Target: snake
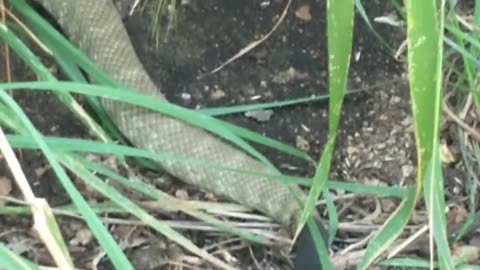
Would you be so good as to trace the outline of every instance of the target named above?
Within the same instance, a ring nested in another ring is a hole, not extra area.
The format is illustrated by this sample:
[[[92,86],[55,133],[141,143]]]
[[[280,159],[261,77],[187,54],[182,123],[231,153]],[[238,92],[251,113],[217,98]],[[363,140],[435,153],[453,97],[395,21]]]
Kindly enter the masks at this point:
[[[101,69],[115,81],[126,87],[142,94],[165,100],[165,96],[162,92],[161,86],[152,81],[136,54],[118,11],[111,0],[34,0],[44,8],[56,21],[62,30],[75,45]],[[127,139],[136,147],[159,153],[165,152],[175,156],[192,158],[234,169],[253,171],[262,174],[272,174],[272,168],[210,132],[178,119],[142,107],[104,98],[100,100],[105,110],[114,123]],[[299,221],[302,209],[301,205],[306,199],[306,195],[296,184],[288,184],[262,176],[240,173],[230,170],[222,170],[190,165],[169,160],[160,160],[159,165],[168,173],[187,184],[209,191],[218,196],[223,197],[260,212],[278,222],[293,233]],[[321,269],[317,267],[310,269]]]

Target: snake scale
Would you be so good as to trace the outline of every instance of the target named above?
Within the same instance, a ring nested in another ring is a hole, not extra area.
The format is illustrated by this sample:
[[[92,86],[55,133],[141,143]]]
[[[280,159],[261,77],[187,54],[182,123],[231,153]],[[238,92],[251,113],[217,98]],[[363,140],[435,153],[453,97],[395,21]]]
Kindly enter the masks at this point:
[[[89,58],[115,80],[127,87],[148,95],[164,98],[160,88],[152,81],[137,57],[117,10],[111,0],[34,0],[43,6],[57,22],[72,42],[78,46]],[[270,168],[236,148],[204,130],[192,126],[182,121],[139,107],[103,98],[102,103],[106,111],[123,134],[137,147],[157,152],[166,152],[174,155],[198,159],[233,168],[249,170],[262,173],[272,173]],[[272,218],[293,232],[300,216],[301,209],[292,191],[303,201],[307,196],[295,184],[288,187],[284,184],[270,179],[223,170],[194,167],[170,161],[161,161],[159,165],[172,175],[186,183],[202,188],[259,211]]]

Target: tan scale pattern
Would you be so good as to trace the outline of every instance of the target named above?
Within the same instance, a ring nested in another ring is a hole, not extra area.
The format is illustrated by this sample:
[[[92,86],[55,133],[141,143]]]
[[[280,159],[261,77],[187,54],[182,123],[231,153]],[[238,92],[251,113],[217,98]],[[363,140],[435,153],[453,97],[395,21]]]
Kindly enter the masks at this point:
[[[58,22],[74,43],[101,68],[119,82],[129,87],[150,95],[162,96],[159,89],[151,80],[136,56],[126,32],[113,4],[110,0],[35,0],[44,6]],[[209,133],[178,120],[141,108],[105,99],[103,103],[105,108],[119,128],[135,146],[154,151],[203,160],[234,168],[251,170],[258,172],[269,172],[268,168],[261,163]],[[189,166],[184,164],[168,162],[161,162],[161,166],[170,173],[186,183],[200,187],[262,212],[293,231],[301,210],[290,190],[282,183],[267,179],[225,171]],[[305,195],[296,185],[291,189],[304,199]]]

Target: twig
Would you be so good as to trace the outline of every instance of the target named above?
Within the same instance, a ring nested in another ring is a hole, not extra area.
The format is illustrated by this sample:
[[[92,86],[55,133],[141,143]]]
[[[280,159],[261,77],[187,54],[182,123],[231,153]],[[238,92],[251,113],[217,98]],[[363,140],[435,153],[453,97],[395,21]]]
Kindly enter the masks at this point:
[[[27,25],[20,20],[17,16],[7,9],[6,10],[6,14],[17,23],[18,23],[21,28],[27,33],[34,42],[38,46],[44,51],[49,54],[52,55],[52,53],[44,43],[32,32]]]
[[[208,74],[201,75],[198,77],[199,79],[217,72],[229,64],[242,56],[251,50],[256,47],[270,37],[273,32],[277,29],[286,16],[287,12],[292,1],[293,0],[289,0],[286,5],[283,11],[281,16],[277,22],[274,26],[266,35],[259,39],[251,43],[245,47],[240,50],[239,52],[216,68],[208,73]]]
[[[461,127],[468,133],[478,142],[480,142],[480,133],[476,130],[470,126],[468,125],[463,121],[454,113],[453,112],[448,105],[444,102],[443,107],[443,111],[447,114],[449,118],[459,125]]]

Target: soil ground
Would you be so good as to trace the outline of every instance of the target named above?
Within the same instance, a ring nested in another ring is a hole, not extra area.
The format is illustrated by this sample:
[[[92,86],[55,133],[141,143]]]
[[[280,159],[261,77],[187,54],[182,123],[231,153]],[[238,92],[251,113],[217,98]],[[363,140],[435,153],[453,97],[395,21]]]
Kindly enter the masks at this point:
[[[150,9],[125,17],[125,23],[137,53],[153,79],[159,84],[169,100],[177,104],[191,108],[205,108],[275,101],[328,93],[325,1],[312,0],[294,1],[279,28],[261,45],[214,74],[204,75],[271,29],[285,7],[286,1],[249,1],[227,0],[190,0],[187,5],[180,6],[175,30],[157,45],[151,34],[151,16],[155,13]],[[395,59],[381,44],[357,13],[355,25],[353,53],[349,84],[350,89],[380,85],[374,90],[349,97],[345,102],[343,117],[331,175],[332,179],[360,182],[375,185],[404,185],[414,180],[416,157],[407,83],[403,80],[405,69],[404,62]],[[319,158],[327,136],[327,102],[315,103],[274,109],[269,121],[260,122],[241,114],[222,117],[228,121],[251,129],[306,151],[314,158]],[[15,96],[40,130],[49,134],[76,137],[87,136],[79,123],[50,95],[25,92]],[[359,196],[342,197],[342,193],[334,192],[342,224],[332,251],[341,249],[364,238],[366,231],[351,229],[378,210],[377,200],[371,197]],[[16,250],[26,249],[22,253],[36,261],[46,263],[50,262],[46,252],[32,235],[30,217],[0,216],[0,230],[8,233],[0,240],[7,243],[23,243]],[[68,199],[39,154],[34,152],[22,152],[24,168],[38,195],[47,198],[52,205],[63,204]],[[290,269],[288,262],[269,249],[252,247],[244,243],[235,243],[239,248],[227,247],[230,253],[237,261],[235,265],[242,269]],[[297,162],[266,150],[267,155],[284,171],[292,174],[311,175],[312,170]],[[405,36],[404,28],[375,23],[376,30],[395,48],[399,47]],[[463,170],[453,165],[446,168],[447,195],[462,195],[464,187],[454,180],[463,178]],[[393,8],[388,1],[364,1],[367,14],[371,18],[393,14]],[[97,254],[94,243],[72,247],[72,253],[82,268]],[[78,239],[84,227],[78,220],[61,218],[61,225],[66,239]],[[370,223],[378,226],[394,208],[398,200],[380,200],[381,213]],[[15,59],[12,64],[14,80],[33,79],[31,73]],[[198,245],[211,244],[211,238],[195,231],[192,235]],[[143,232],[142,236],[151,242],[159,236]],[[0,176],[10,177],[6,165],[2,164]],[[132,228],[119,226],[112,231],[127,230]],[[101,269],[108,269],[108,263],[101,263]],[[443,137],[451,142],[447,131]]]

